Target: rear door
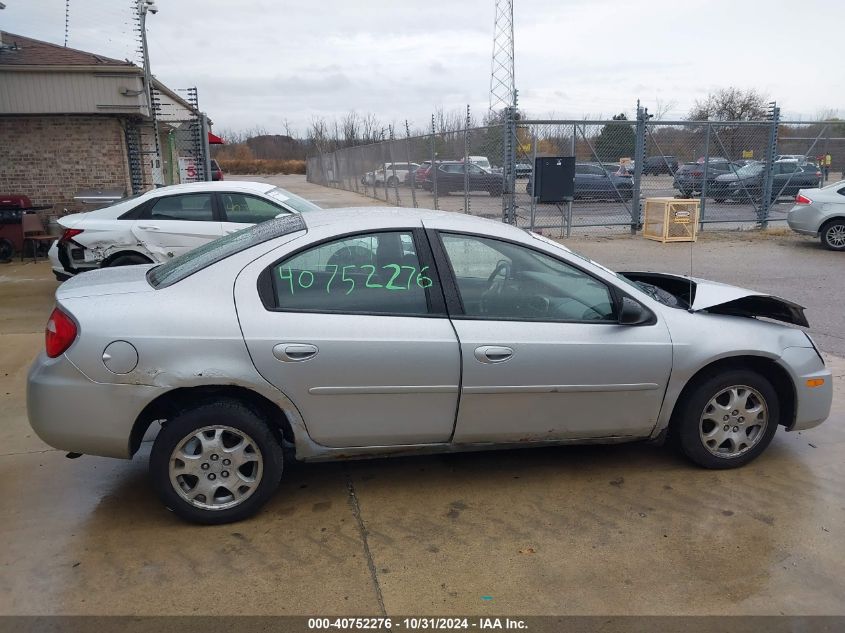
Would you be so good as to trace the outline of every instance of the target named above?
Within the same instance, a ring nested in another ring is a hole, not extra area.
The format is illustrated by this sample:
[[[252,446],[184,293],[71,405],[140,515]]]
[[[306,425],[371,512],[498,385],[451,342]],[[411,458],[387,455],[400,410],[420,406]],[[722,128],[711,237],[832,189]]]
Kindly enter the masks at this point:
[[[135,238],[153,254],[161,258],[174,257],[222,236],[222,227],[214,208],[214,195],[211,191],[163,196],[155,199],[147,205],[132,225],[131,230]]]
[[[456,337],[445,311],[445,305],[425,238],[420,229],[410,229],[361,233],[323,240],[273,263],[266,264],[258,280],[242,273],[236,284],[235,298],[244,337],[254,364],[263,377],[284,393],[300,411],[311,439],[325,446],[338,447],[440,443],[448,442],[454,426],[460,377],[460,354]],[[262,289],[261,301],[256,286]]]

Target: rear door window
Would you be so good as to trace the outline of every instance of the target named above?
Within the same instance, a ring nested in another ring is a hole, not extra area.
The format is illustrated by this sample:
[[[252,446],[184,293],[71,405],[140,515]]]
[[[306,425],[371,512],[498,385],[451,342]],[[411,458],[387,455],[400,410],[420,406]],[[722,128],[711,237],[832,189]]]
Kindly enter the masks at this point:
[[[428,313],[427,289],[434,283],[427,266],[421,268],[411,232],[381,232],[351,236],[317,245],[275,265],[271,270],[276,309],[281,310],[360,314],[415,315]]]
[[[149,219],[156,220],[201,221],[213,221],[212,193],[196,193],[161,197],[147,209],[145,214]]]

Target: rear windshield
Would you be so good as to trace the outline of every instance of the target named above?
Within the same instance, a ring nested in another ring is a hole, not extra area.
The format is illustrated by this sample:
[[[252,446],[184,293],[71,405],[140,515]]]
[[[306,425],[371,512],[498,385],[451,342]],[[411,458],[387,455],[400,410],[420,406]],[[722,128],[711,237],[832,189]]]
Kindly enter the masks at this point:
[[[300,214],[291,214],[283,217],[263,222],[249,228],[230,234],[187,252],[165,263],[150,269],[147,273],[147,280],[153,288],[157,289],[170,286],[203,269],[224,259],[254,246],[294,232],[306,230],[305,222]]]

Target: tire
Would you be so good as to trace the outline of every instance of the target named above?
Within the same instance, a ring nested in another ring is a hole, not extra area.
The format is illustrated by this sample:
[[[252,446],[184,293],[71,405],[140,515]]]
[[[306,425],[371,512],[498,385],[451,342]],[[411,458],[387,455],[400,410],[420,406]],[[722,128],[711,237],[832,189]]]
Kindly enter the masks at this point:
[[[110,261],[107,267],[126,266],[131,265],[150,264],[150,260],[140,255],[121,255]]]
[[[845,251],[845,219],[840,218],[829,222],[823,226],[820,232],[820,239],[823,246],[829,250],[838,251]]]
[[[389,177],[387,181],[387,185],[392,188],[398,187],[400,183],[398,177],[392,176],[390,177]]]
[[[6,261],[11,260],[14,252],[14,246],[10,239],[4,238],[0,238],[0,261]]]
[[[182,411],[164,426],[157,436],[150,456],[149,469],[152,484],[163,504],[185,521],[204,524],[221,524],[243,520],[255,514],[277,489],[283,471],[283,450],[267,422],[242,403],[235,400],[224,399],[198,405]],[[189,468],[190,462],[178,458],[179,453],[184,456],[197,455],[196,468]],[[226,485],[233,481],[241,482],[238,490],[230,490]],[[209,490],[214,497],[211,503],[201,490]],[[245,461],[240,467],[236,463],[239,458]],[[209,445],[198,438],[201,433]],[[239,501],[236,497],[237,493],[243,495]]]
[[[684,455],[699,466],[710,469],[726,469],[740,467],[755,459],[763,452],[775,435],[780,419],[779,402],[775,390],[766,378],[751,370],[733,369],[704,376],[694,385],[674,412],[670,433],[675,435],[678,446]],[[759,404],[759,409],[754,420],[757,424],[749,424],[747,407],[754,413]],[[732,408],[722,411],[724,405]],[[717,444],[724,437],[724,442]]]

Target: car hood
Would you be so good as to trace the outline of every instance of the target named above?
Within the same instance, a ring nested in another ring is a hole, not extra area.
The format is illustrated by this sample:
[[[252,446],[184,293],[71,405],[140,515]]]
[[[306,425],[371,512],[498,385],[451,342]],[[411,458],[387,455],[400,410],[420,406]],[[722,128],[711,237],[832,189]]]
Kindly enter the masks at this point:
[[[690,310],[694,312],[699,311],[740,316],[763,317],[805,327],[810,326],[805,316],[803,306],[776,296],[717,282],[673,274],[634,271],[618,273],[630,280],[651,284],[668,292],[687,304],[691,293],[692,299]]]
[[[146,273],[154,265],[146,264],[99,269],[88,272],[81,273],[62,283],[56,291],[57,300],[85,297],[155,291],[146,279]]]

